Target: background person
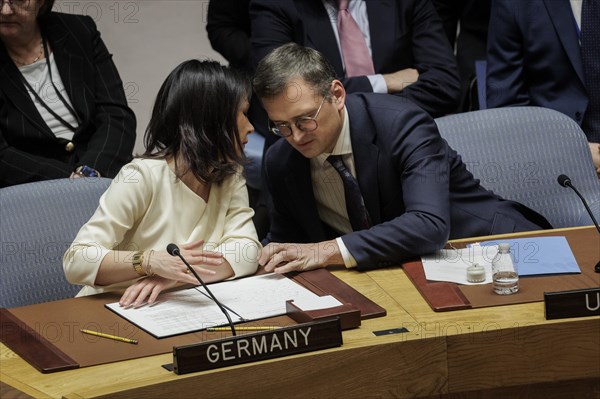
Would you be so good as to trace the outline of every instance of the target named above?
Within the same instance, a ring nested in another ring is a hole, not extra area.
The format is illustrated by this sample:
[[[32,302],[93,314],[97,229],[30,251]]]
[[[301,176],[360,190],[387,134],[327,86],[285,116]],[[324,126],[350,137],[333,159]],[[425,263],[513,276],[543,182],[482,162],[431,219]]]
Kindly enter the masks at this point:
[[[476,61],[486,59],[486,52],[488,28],[490,18],[491,0],[432,0],[443,24],[444,30],[455,53],[461,84],[461,101],[457,112],[466,112],[479,109],[477,94],[473,83],[476,75],[475,66]]]
[[[348,92],[374,92],[394,94],[409,99],[435,118],[456,111],[460,95],[460,85],[455,58],[438,16],[430,0],[383,0],[369,1],[355,0],[347,1],[325,0],[252,0],[250,4],[251,36],[255,59],[259,61],[275,48],[290,42],[313,48],[321,52],[331,64]],[[342,28],[354,24],[356,29]]]
[[[0,128],[0,187],[29,182],[80,175],[114,177],[125,163],[131,160],[135,139],[136,122],[134,114],[128,106],[120,77],[109,53],[91,17],[51,12],[54,0],[3,0],[0,9]]]
[[[587,136],[592,157],[600,178],[600,28],[600,3],[596,0],[534,0],[528,1],[494,0],[492,4],[487,53],[487,104],[490,108],[510,106],[538,106],[553,109],[565,114],[577,122]]]

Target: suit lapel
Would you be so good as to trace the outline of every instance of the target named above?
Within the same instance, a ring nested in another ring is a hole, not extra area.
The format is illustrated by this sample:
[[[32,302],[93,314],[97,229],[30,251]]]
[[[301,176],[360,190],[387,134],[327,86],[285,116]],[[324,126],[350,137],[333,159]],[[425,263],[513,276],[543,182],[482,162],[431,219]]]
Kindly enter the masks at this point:
[[[322,241],[327,239],[322,223],[319,217],[312,187],[310,167],[310,161],[293,149],[290,159],[289,166],[289,172],[285,179],[286,188],[290,195],[291,206],[300,214],[298,219],[308,233],[312,241]]]
[[[366,3],[369,22],[369,28],[371,43],[372,57],[375,71],[381,71],[386,56],[385,52],[394,47],[393,42],[395,35],[390,31],[390,27],[395,28],[397,11],[395,9],[396,5],[394,1],[390,0],[379,0],[375,1],[367,1]]]
[[[52,138],[56,138],[41,116],[24,85],[21,80],[23,77],[11,60],[4,46],[0,42],[0,74],[3,78],[0,81],[0,88],[4,93],[8,101],[12,102],[16,109],[23,114],[25,118],[29,120],[31,124],[35,126],[39,132]]]
[[[381,223],[380,201],[378,183],[378,166],[379,150],[374,143],[374,128],[370,126],[367,118],[363,116],[366,111],[361,106],[356,99],[351,97],[346,97],[346,105],[350,121],[350,132],[356,173],[359,186],[373,225]]]
[[[342,60],[338,44],[335,37],[329,16],[321,0],[308,0],[306,1],[299,1],[295,2],[299,13],[305,27],[305,30],[308,42],[303,45],[317,49],[325,55],[332,65],[338,76],[343,76],[344,73]]]
[[[581,52],[574,18],[570,2],[566,0],[561,1],[553,0],[544,0],[545,5],[557,33],[572,65],[581,81],[584,82],[583,68],[581,58]]]

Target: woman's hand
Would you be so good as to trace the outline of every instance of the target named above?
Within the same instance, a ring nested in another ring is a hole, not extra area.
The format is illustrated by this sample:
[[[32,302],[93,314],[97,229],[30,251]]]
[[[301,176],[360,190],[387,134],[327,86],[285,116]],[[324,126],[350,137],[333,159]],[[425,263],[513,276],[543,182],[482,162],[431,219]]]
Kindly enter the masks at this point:
[[[150,266],[146,270],[151,269],[152,273],[170,280],[197,285],[200,284],[180,258],[176,256],[172,256],[165,251],[155,251],[149,260]],[[214,276],[217,272],[206,267],[214,268],[224,265],[225,261],[222,254],[218,252],[203,250],[202,246],[204,243],[203,239],[198,241],[181,245],[180,250],[182,256],[199,275]]]
[[[144,270],[151,271],[153,275],[142,279],[128,287],[119,302],[121,306],[129,306],[138,307],[144,304],[146,299],[148,304],[152,304],[163,290],[173,288],[180,283],[187,283],[198,285],[198,281],[179,257],[169,255],[166,251],[155,251],[150,255],[149,263]],[[203,274],[209,277],[202,279],[208,282],[219,281],[234,275],[233,270],[221,253],[212,251],[202,250],[203,240],[194,242],[181,245],[180,250],[182,255],[199,275]]]
[[[150,304],[154,303],[159,294],[164,290],[172,288],[176,286],[178,282],[173,280],[171,280],[158,276],[154,276],[152,277],[148,277],[140,280],[128,287],[120,299],[119,304],[124,307],[130,306],[137,307],[141,306],[148,297],[147,303]]]

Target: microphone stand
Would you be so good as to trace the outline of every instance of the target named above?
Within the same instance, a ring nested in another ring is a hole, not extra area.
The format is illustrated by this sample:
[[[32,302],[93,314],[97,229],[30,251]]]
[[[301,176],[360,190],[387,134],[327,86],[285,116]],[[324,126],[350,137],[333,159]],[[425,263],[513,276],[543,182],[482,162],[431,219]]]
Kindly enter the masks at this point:
[[[571,184],[570,180],[569,180],[565,182],[565,186],[566,186],[572,189],[579,197],[582,201],[593,222],[599,233],[600,233],[600,227],[587,203],[583,197],[577,189]],[[596,273],[600,273],[600,259],[596,265],[595,264],[594,270]]]
[[[231,330],[233,336],[237,335],[234,325],[229,314],[221,303],[220,303],[209,289],[202,279],[190,265],[181,254],[179,249],[175,244],[170,244],[167,248],[167,252],[173,256],[177,256],[181,259],[188,269],[200,283],[202,286],[210,296],[211,298],[223,313],[226,317]]]
[[[570,188],[577,194],[584,206],[599,233],[600,233],[600,227],[586,201],[579,191],[573,186],[570,179],[565,175],[560,175],[558,178],[558,182],[561,186]],[[596,273],[600,273],[600,259],[596,265],[595,264],[594,270]]]

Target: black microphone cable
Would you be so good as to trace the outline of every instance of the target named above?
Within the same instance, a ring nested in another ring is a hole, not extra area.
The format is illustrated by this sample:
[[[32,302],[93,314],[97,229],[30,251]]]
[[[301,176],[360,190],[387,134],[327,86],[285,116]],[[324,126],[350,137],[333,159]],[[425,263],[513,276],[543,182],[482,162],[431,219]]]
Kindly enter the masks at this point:
[[[584,204],[585,208],[592,220],[599,233],[600,233],[600,226],[596,220],[584,197],[580,193],[576,188],[572,185],[571,180],[567,175],[561,174],[557,179],[558,183],[563,187],[567,187],[573,190],[578,196],[583,204]],[[599,260],[594,269],[596,273],[600,273],[600,262]]]
[[[220,309],[226,317],[227,319],[233,336],[237,336],[234,325],[229,314],[225,308],[216,298],[201,278],[185,259],[181,254],[178,246],[174,243],[170,243],[167,247],[167,252],[172,256],[178,256],[184,263],[188,269],[200,283],[210,296],[210,297]]]

